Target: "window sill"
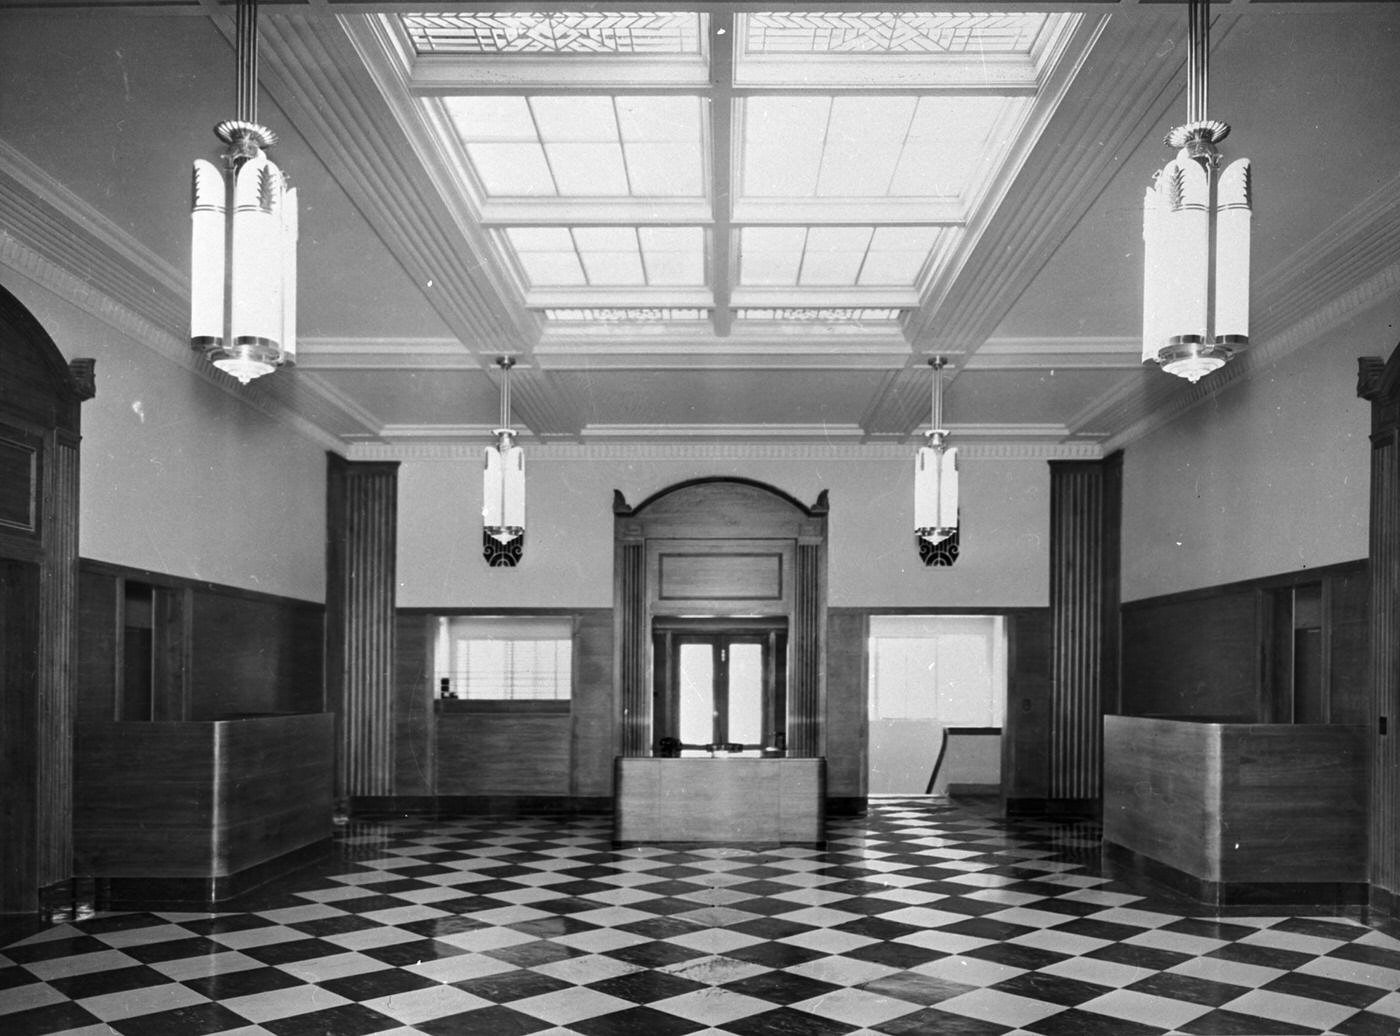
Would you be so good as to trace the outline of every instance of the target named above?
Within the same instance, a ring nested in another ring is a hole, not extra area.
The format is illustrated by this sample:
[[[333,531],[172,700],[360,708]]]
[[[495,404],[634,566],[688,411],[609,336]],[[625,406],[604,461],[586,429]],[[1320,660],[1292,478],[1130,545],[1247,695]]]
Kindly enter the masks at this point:
[[[547,700],[541,701],[519,700],[482,700],[436,699],[435,704],[437,712],[448,714],[569,714],[571,710],[571,700]]]

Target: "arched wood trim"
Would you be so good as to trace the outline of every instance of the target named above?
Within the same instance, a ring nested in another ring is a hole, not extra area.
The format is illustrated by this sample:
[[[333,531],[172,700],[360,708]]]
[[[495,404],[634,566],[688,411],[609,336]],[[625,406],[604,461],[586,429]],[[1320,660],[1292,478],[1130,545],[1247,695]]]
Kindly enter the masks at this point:
[[[808,517],[824,517],[829,513],[828,490],[821,490],[816,501],[810,507],[784,491],[764,482],[738,476],[707,476],[683,481],[664,488],[651,495],[634,507],[628,505],[621,491],[615,489],[613,509],[615,515],[625,517],[637,516],[659,501],[675,493],[695,487],[714,484],[742,485],[762,490],[782,500]]]

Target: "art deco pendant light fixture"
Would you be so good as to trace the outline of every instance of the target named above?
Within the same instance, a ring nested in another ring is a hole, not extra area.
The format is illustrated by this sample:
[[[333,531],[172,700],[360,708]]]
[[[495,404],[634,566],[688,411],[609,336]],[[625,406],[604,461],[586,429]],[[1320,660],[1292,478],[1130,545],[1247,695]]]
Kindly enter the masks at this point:
[[[1157,362],[1166,371],[1193,382],[1219,368],[1248,345],[1252,191],[1250,162],[1241,158],[1221,169],[1217,145],[1230,132],[1227,123],[1207,119],[1209,0],[1190,0],[1188,7],[1188,123],[1171,130],[1164,142],[1178,152],[1156,175],[1144,199],[1144,251],[1143,362]]]
[[[227,147],[221,169],[207,160],[195,160],[193,176],[191,302],[191,345],[220,369],[244,383],[295,361],[297,199],[283,172],[263,154],[277,139],[273,132],[257,123],[257,0],[238,0],[236,10],[237,118],[220,123],[214,132]]]
[[[947,361],[942,357],[935,357],[928,361],[933,370],[932,387],[932,418],[927,445],[917,450],[915,479],[915,536],[921,559],[927,566],[950,566],[956,561],[959,551],[959,517],[957,449],[945,447],[949,433],[942,422],[942,373]]]
[[[513,357],[500,357],[496,363],[502,372],[501,389],[500,426],[493,433],[497,439],[496,444],[485,448],[483,487],[483,556],[491,567],[515,567],[522,557],[525,528],[525,478],[523,449],[515,443],[515,431],[510,428],[510,373],[515,361]]]

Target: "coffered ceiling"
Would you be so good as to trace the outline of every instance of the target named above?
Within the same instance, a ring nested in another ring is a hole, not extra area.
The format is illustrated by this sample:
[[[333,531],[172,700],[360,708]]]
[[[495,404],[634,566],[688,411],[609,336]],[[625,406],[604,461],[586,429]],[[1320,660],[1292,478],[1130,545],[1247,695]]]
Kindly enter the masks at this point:
[[[1141,2],[915,5],[555,5],[545,6],[263,2],[261,6],[261,119],[282,137],[271,155],[298,184],[301,210],[298,365],[242,388],[188,353],[188,177],[192,159],[218,155],[211,125],[233,114],[232,6],[212,0],[80,4],[0,2],[0,260],[353,457],[486,442],[497,423],[497,356],[515,356],[514,421],[527,443],[910,443],[930,422],[930,357],[947,356],[945,418],[958,444],[1094,457],[1301,347],[1328,347],[1328,331],[1398,287],[1400,246],[1400,9],[1391,3],[1215,2],[1209,114],[1233,125],[1222,151],[1253,159],[1256,180],[1253,348],[1196,387],[1140,363],[1142,193],[1169,155],[1161,138],[1185,117],[1185,5]]]

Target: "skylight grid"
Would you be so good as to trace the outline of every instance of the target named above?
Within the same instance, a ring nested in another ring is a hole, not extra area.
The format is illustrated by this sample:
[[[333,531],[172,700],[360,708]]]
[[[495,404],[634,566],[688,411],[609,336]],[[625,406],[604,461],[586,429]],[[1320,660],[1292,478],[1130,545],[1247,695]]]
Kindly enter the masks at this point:
[[[704,16],[697,12],[481,12],[405,13],[399,19],[417,54],[525,55],[692,55],[699,54]]]
[[[704,187],[701,109],[699,96],[516,95],[463,95],[444,98],[443,104],[469,162],[487,198],[703,197]]]
[[[818,226],[814,227],[743,227],[740,232],[739,286],[747,288],[812,287],[914,288],[941,234],[938,227],[847,226]]]
[[[705,279],[704,233],[701,227],[584,226],[580,227],[515,227],[504,230],[505,240],[514,253],[529,288],[552,288],[703,287]]]
[[[745,14],[745,52],[750,55],[859,53],[914,54],[999,54],[1026,55],[1032,51],[1047,21],[1045,14],[898,12],[764,12]]]
[[[741,197],[745,199],[863,198],[972,200],[978,186],[998,169],[1012,142],[1013,133],[1030,102],[1025,98],[982,95],[922,96],[883,93],[875,95],[774,95],[745,98],[742,104]]]

